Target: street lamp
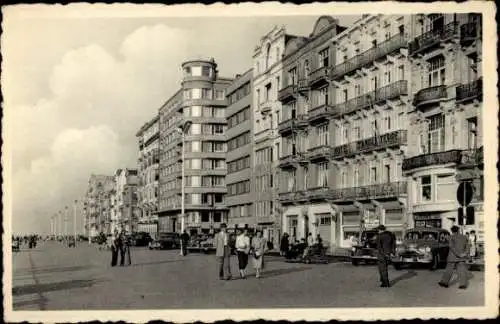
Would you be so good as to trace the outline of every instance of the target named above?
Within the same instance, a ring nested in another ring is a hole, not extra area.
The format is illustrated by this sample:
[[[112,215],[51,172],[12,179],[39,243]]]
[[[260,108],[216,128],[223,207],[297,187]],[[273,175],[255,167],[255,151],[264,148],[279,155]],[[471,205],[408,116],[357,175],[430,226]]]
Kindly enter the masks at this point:
[[[78,201],[78,200],[75,199],[74,202],[73,210],[74,216],[74,240],[76,245],[77,235],[76,224],[77,220],[76,215],[76,209]]]
[[[183,233],[185,229],[185,192],[185,162],[184,164],[185,158],[184,159],[185,151],[185,136],[189,130],[192,123],[191,121],[186,121],[183,125],[177,128],[177,132],[181,134],[182,142],[181,157],[182,161],[181,168],[181,233]]]
[[[64,223],[65,227],[64,230],[65,240],[69,239],[68,238],[68,228],[67,230],[68,222],[68,216],[69,210],[68,206],[65,206],[65,212]]]

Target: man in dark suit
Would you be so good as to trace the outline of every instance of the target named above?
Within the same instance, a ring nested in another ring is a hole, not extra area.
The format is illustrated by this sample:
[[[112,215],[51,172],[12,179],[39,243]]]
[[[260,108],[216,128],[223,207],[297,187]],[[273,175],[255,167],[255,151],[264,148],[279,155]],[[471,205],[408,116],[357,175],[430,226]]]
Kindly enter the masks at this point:
[[[469,248],[470,248],[468,240],[466,236],[459,233],[459,227],[455,225],[451,229],[452,234],[449,241],[449,253],[447,259],[447,266],[445,271],[443,274],[439,284],[441,287],[448,288],[451,277],[456,269],[458,273],[459,283],[459,289],[466,289],[468,284],[468,277],[466,261],[469,255]]]
[[[391,255],[395,255],[396,242],[394,234],[386,230],[385,225],[380,225],[378,228],[378,234],[376,240],[377,249],[378,253],[377,257],[378,259],[378,267],[380,276],[381,286],[386,288],[390,287],[390,284],[388,276],[388,265],[391,259]]]

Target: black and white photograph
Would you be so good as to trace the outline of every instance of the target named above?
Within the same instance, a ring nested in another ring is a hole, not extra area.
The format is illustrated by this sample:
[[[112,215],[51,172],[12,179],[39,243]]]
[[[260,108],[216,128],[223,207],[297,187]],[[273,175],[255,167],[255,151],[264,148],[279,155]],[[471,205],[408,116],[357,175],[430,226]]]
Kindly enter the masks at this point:
[[[140,322],[159,319],[177,322],[257,319],[328,320],[332,319],[485,318],[498,316],[497,168],[498,118],[495,4],[475,1],[458,4],[344,3],[296,5],[273,3],[229,5],[134,5],[116,4],[22,5],[4,6],[1,38],[3,115],[2,123],[4,299],[5,321],[76,322],[90,320]]]

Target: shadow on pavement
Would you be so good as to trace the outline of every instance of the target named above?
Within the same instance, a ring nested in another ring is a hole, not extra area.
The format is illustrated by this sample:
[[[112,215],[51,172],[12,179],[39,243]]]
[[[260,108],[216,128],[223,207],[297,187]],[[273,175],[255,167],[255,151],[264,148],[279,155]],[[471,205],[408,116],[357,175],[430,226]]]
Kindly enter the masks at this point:
[[[56,267],[36,268],[33,272],[33,269],[29,268],[25,268],[14,270],[14,274],[21,274],[32,273],[39,274],[50,273],[65,272],[72,271],[87,270],[93,267],[89,266],[68,266],[66,267]]]
[[[162,264],[169,263],[182,262],[186,260],[184,259],[181,259],[177,260],[172,260],[156,261],[150,262],[138,263],[134,263],[131,265],[129,266],[133,267],[140,266],[151,265]]]
[[[405,280],[410,279],[417,276],[417,272],[413,270],[411,270],[397,277],[390,281],[390,285],[392,286],[401,281]]]
[[[312,267],[302,267],[298,268],[292,268],[282,269],[278,269],[267,271],[262,272],[262,278],[272,277],[295,272],[300,272],[312,269]]]
[[[15,296],[38,293],[38,294],[55,291],[90,287],[100,281],[97,280],[69,280],[71,281],[66,281],[54,283],[40,284],[33,284],[15,287],[12,290],[12,295]]]

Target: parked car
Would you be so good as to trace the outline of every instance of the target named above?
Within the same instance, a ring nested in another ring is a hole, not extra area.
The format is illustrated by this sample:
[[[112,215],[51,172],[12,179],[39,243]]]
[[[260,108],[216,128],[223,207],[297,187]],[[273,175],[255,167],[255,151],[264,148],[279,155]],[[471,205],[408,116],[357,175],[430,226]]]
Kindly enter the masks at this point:
[[[378,233],[377,229],[370,229],[362,231],[361,235],[356,244],[352,246],[351,263],[356,267],[360,262],[364,262],[365,264],[377,262],[377,253],[376,238]]]
[[[158,238],[157,241],[158,241],[160,245],[160,249],[172,249],[179,248],[181,243],[180,242],[180,235],[177,233],[160,233]]]
[[[149,233],[145,232],[138,232],[131,235],[131,244],[134,246],[142,247],[144,246],[148,246],[152,239]]]
[[[208,253],[212,251],[215,251],[214,240],[214,236],[207,236],[204,240],[200,242],[200,248],[204,253]]]
[[[201,245],[201,243],[207,239],[208,237],[207,235],[203,235],[197,236],[199,235],[192,235],[188,243],[187,250],[193,252],[197,252],[202,250]]]
[[[157,240],[154,240],[150,241],[150,242],[148,246],[150,250],[159,249],[161,249],[161,245],[159,241]]]
[[[429,269],[434,270],[441,266],[441,268],[445,266],[449,251],[449,242],[450,234],[446,229],[427,227],[422,227],[420,228],[415,228],[408,231],[405,236],[402,244],[397,247],[396,255],[392,260],[395,269],[399,270],[404,265],[424,264],[428,265]]]

